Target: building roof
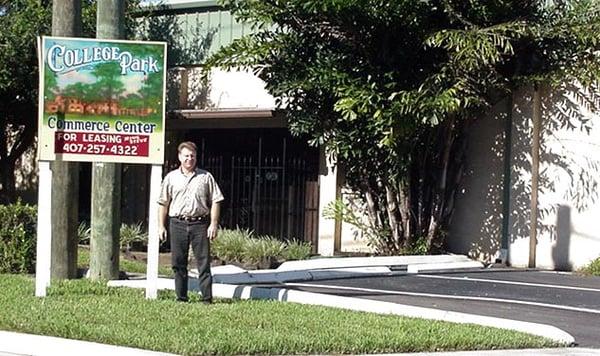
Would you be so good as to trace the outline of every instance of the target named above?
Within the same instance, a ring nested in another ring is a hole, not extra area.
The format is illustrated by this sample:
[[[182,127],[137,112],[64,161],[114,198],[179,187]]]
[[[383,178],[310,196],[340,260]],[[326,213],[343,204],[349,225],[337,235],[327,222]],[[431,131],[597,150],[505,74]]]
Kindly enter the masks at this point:
[[[215,7],[219,6],[216,0],[142,0],[140,5],[144,7],[149,6],[164,6],[170,9],[177,10],[198,8]]]

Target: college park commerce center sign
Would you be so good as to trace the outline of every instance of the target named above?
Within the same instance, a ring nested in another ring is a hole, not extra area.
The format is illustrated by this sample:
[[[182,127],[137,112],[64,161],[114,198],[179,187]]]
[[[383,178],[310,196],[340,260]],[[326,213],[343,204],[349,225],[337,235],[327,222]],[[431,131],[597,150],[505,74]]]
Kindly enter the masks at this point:
[[[54,161],[52,160],[162,164],[164,159],[166,48],[166,43],[72,38],[42,37],[40,61],[39,160]]]

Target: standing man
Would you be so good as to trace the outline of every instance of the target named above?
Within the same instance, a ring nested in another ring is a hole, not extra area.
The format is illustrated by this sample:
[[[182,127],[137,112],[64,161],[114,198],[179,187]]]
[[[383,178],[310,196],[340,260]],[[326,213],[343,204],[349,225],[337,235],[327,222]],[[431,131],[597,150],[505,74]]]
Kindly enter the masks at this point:
[[[180,162],[180,166],[166,175],[162,183],[159,201],[159,234],[161,241],[165,241],[167,234],[167,221],[171,245],[172,267],[175,274],[175,290],[178,301],[188,301],[188,254],[190,243],[197,263],[199,275],[199,285],[203,303],[212,303],[212,280],[210,268],[210,240],[216,239],[220,210],[220,203],[224,198],[212,175],[208,172],[196,167],[197,146],[192,142],[183,142],[178,147],[178,158]]]

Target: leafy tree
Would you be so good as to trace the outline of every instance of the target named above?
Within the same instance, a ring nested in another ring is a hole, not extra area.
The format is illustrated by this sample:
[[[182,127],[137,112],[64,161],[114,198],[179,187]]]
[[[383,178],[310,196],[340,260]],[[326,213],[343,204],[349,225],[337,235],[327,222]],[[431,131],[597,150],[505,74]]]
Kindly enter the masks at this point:
[[[0,0],[0,70],[0,172],[0,203],[15,202],[15,175],[8,172],[14,172],[16,163],[25,151],[34,145],[37,130],[38,78],[37,36],[51,35],[52,11],[52,2],[36,0]],[[82,0],[83,34],[87,37],[95,37],[96,17],[96,6],[94,0]],[[126,18],[126,31],[131,37],[137,22],[130,14],[139,7],[139,0],[127,1],[128,10]],[[56,88],[56,78],[46,75],[50,88]]]
[[[51,14],[38,1],[28,0],[0,0],[0,58],[0,171],[4,172],[0,176],[0,203],[6,203],[14,200],[15,175],[9,173],[14,171],[14,167],[17,160],[31,145],[36,134],[37,106],[37,92],[36,87],[38,82],[36,44],[35,39],[38,34],[49,32],[49,25],[51,21]]]
[[[466,134],[470,124],[485,109],[520,86],[529,83],[556,84],[565,80],[577,80],[594,92],[599,68],[598,61],[600,14],[598,2],[593,0],[556,1],[434,0],[389,1],[385,0],[224,0],[223,4],[240,20],[254,24],[254,32],[226,47],[208,60],[207,65],[225,68],[249,67],[267,83],[267,88],[277,99],[277,106],[284,113],[293,134],[310,136],[310,144],[323,146],[345,172],[348,186],[359,194],[358,198],[366,208],[368,222],[356,222],[375,238],[371,241],[380,253],[397,253],[424,244],[430,250],[440,247],[452,213],[457,184],[461,176]],[[333,214],[356,221],[355,210],[339,204],[332,207]]]

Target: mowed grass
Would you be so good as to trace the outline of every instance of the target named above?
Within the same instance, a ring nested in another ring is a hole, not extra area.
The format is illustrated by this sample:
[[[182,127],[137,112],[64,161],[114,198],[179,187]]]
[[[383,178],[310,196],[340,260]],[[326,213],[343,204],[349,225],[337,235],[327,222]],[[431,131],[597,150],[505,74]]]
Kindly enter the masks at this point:
[[[172,292],[161,292],[157,300],[146,300],[143,290],[108,287],[103,283],[86,280],[73,280],[53,283],[46,298],[35,298],[33,277],[21,275],[0,275],[0,329],[71,338],[180,354],[333,354],[350,353],[354,354],[454,350],[472,350],[558,346],[553,342],[542,338],[515,332],[471,325],[456,324],[349,311],[331,308],[267,301],[218,300],[212,305],[197,303],[176,303]]]
[[[119,263],[119,270],[134,273],[138,273],[145,274],[147,269],[147,265],[146,261],[138,260],[132,260],[126,259],[121,252]],[[89,248],[85,248],[80,246],[78,249],[78,268],[82,268],[85,269],[89,268],[90,258],[90,253]],[[172,277],[173,273],[171,267],[159,264],[158,271],[160,276],[168,277]]]

